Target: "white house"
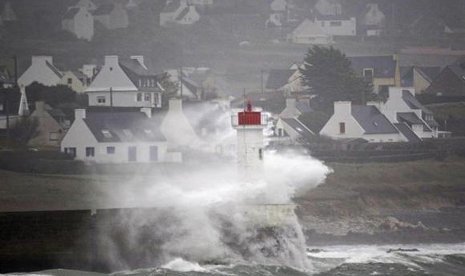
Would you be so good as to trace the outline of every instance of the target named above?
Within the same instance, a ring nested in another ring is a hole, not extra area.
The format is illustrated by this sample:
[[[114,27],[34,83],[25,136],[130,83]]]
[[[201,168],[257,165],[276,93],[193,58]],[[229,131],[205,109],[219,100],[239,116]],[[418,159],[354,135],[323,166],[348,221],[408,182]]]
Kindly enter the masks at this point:
[[[196,6],[192,4],[186,0],[167,0],[166,5],[160,14],[160,26],[165,26],[171,23],[184,25],[188,25],[196,23],[200,18],[200,16],[196,9]]]
[[[315,133],[311,130],[303,123],[297,118],[282,118],[280,117],[277,122],[275,128],[275,135],[280,139],[285,138],[283,139],[288,139],[289,142],[293,144],[299,143],[310,140],[315,137]]]
[[[297,118],[301,115],[305,113],[311,112],[311,109],[309,103],[309,99],[299,99],[297,102],[297,99],[292,97],[288,97],[287,99],[286,97],[286,105],[284,109],[279,115],[280,118]]]
[[[342,14],[342,6],[339,0],[318,0],[314,7],[318,12],[319,13],[323,15],[338,15]]]
[[[62,20],[62,29],[68,31],[72,33],[79,39],[87,40],[88,41],[92,40],[94,33],[94,19],[92,14],[85,8],[80,8],[74,7],[69,9],[65,14]]]
[[[6,2],[4,5],[3,12],[2,10],[1,17],[4,22],[15,21],[17,20],[17,16],[12,7],[10,2]]]
[[[157,75],[149,70],[145,65],[143,56],[133,56],[128,60],[119,61],[118,56],[105,56],[105,61],[103,66],[90,85],[85,91],[89,97],[89,106],[137,107],[152,107],[161,108],[161,101],[162,89],[158,81]]]
[[[75,71],[69,70],[70,71],[66,71],[62,72],[62,78],[59,84],[68,86],[70,88],[74,91],[78,93],[81,93],[85,91],[87,87],[87,77],[79,71]]]
[[[147,163],[170,162],[180,162],[180,153],[168,152],[166,139],[160,131],[158,122],[152,120],[150,109],[145,108],[140,111],[124,112],[93,111],[82,109],[75,109],[75,120],[66,134],[61,143],[61,151],[73,156],[78,160],[100,163]]]
[[[416,136],[421,139],[430,138],[438,138],[438,123],[434,120],[432,112],[421,104],[414,96],[415,93],[413,88],[389,87],[389,96],[385,103],[368,103],[375,106],[394,124],[402,124],[407,126],[412,129]]]
[[[21,87],[25,87],[29,85],[34,82],[37,82],[46,86],[54,86],[60,83],[63,75],[61,71],[56,68],[53,64],[53,58],[50,56],[32,56],[32,61],[31,65],[18,79],[18,85]]]
[[[363,25],[365,29],[365,33],[364,34],[368,36],[377,36],[381,35],[381,33],[384,27],[386,17],[384,13],[379,9],[379,5],[376,3],[370,3],[368,4],[367,5],[367,12],[363,15],[361,24]]]
[[[73,6],[75,7],[87,9],[89,11],[94,11],[98,8],[92,0],[78,0],[76,4]]]
[[[348,101],[339,101],[334,103],[334,113],[321,130],[319,135],[327,136],[334,139],[361,138],[371,142],[395,142],[408,141],[393,124],[389,121],[387,117],[383,114],[374,106],[369,106],[353,105]]]
[[[101,23],[105,28],[111,30],[116,29],[127,28],[129,24],[128,13],[120,3],[111,3],[109,4],[105,4],[100,6],[93,12],[94,20]]]
[[[288,40],[293,43],[300,44],[328,45],[333,42],[332,36],[324,31],[317,23],[306,18],[302,23],[295,28],[288,36]]]
[[[315,23],[327,34],[333,36],[356,36],[356,25],[357,25],[355,17],[350,17],[339,15],[317,15],[315,18]]]
[[[177,70],[172,69],[165,72],[169,74],[171,81],[177,83],[178,87],[177,96],[184,99],[191,100],[201,100],[201,85],[200,85],[189,77],[189,72],[183,68],[182,73],[182,77],[180,77],[181,73]]]

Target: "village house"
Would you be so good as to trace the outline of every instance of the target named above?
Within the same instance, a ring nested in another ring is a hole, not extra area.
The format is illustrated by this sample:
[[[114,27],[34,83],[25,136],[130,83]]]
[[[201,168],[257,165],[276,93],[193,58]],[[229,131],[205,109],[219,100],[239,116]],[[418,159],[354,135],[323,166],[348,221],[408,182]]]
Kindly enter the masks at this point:
[[[305,86],[303,83],[302,75],[299,69],[295,68],[296,69],[270,69],[267,80],[264,88],[268,91],[278,91],[283,92],[284,95],[290,95],[296,93],[300,93],[305,90]]]
[[[118,56],[105,56],[105,60],[103,66],[90,85],[84,92],[88,94],[89,100],[89,106],[137,107],[141,107],[160,108],[162,103],[161,99],[163,90],[159,83],[158,76],[146,67],[143,56],[133,56],[128,60],[124,60],[120,61]]]
[[[15,82],[14,78],[11,74],[7,67],[8,66],[0,66],[0,88],[12,88],[15,84]]]
[[[415,97],[415,93],[413,88],[408,89],[399,87],[391,87],[389,90],[389,95],[385,103],[367,103],[370,105],[376,106],[396,127],[402,124],[408,127],[419,139],[436,138],[438,137],[438,124],[434,119],[432,111],[431,111],[419,102]]]
[[[63,17],[62,22],[62,29],[67,31],[75,35],[79,39],[90,41],[92,40],[94,33],[94,20],[93,16],[90,11],[85,8],[72,7],[67,11]]]
[[[309,105],[309,99],[305,98],[297,99],[289,96],[286,100],[286,106],[283,111],[279,114],[278,119],[275,125],[274,132],[275,137],[279,138],[279,142],[283,142],[283,138],[289,142],[293,144],[308,141],[314,137],[315,133],[307,126],[299,120],[299,116],[312,111]]]
[[[170,77],[170,81],[174,82],[174,83],[178,84],[178,88],[176,96],[186,100],[201,100],[202,88],[199,84],[189,77],[187,70],[183,69],[182,72],[174,69],[166,70],[166,72]],[[182,75],[182,77],[179,76]]]
[[[166,139],[160,130],[160,126],[159,121],[152,119],[150,108],[142,108],[141,111],[127,111],[113,112],[109,110],[104,111],[79,109],[75,109],[75,120],[66,134],[61,143],[61,151],[73,156],[78,160],[100,163],[149,163],[172,162],[180,162],[181,157],[179,153],[168,151]]]
[[[93,13],[94,18],[95,22],[98,22],[104,26],[105,28],[110,30],[127,28],[129,24],[128,13],[120,3],[108,3],[110,4],[105,4],[98,7]]]
[[[324,31],[317,23],[309,19],[305,19],[302,23],[295,28],[288,36],[288,41],[298,44],[326,45],[332,44],[333,40],[332,36]]]
[[[160,26],[165,26],[171,23],[171,24],[190,25],[196,23],[200,18],[200,16],[196,9],[196,6],[192,4],[186,0],[167,0],[166,5],[160,14]]]
[[[343,14],[342,13],[342,6],[340,1],[338,0],[318,0],[315,5],[314,8],[319,14],[324,15],[334,16]]]
[[[87,87],[86,82],[87,84],[87,77],[83,74],[81,72],[74,70],[68,70],[70,71],[66,71],[62,72],[62,78],[59,84],[68,86],[70,88],[74,91],[78,93],[81,93],[85,91]]]
[[[387,119],[385,115],[381,113],[377,107],[373,106],[354,105],[349,101],[338,101],[334,103],[334,113],[321,130],[320,135],[329,137],[333,139],[361,138],[370,142],[397,142],[408,141],[391,122]]]
[[[12,7],[10,2],[5,2],[2,13],[0,15],[2,19],[3,22],[10,22],[17,21],[17,16]]]
[[[31,139],[28,143],[29,146],[52,147],[59,147],[62,139],[65,134],[67,129],[69,126],[69,122],[65,118],[65,114],[61,110],[53,109],[41,101],[35,101],[35,109],[30,116],[31,119],[36,119],[38,123],[37,129],[38,133],[36,136]]]
[[[356,57],[349,57],[352,67],[356,72],[357,74],[373,84],[374,92],[376,93],[383,92],[387,92],[388,88],[392,86],[396,86],[397,87],[401,86],[401,82],[400,69],[396,56],[358,56]]]
[[[432,82],[430,86],[425,90],[426,93],[438,96],[453,97],[465,97],[465,62],[457,62],[459,63],[446,66]]]
[[[338,14],[339,15],[321,15],[319,14],[315,16],[315,23],[327,34],[333,36],[356,36],[356,27],[357,25],[355,17],[351,17]]]
[[[363,16],[361,20],[361,34],[368,36],[380,36],[385,26],[386,17],[384,13],[380,9],[378,3],[367,3],[367,10]]]
[[[409,67],[401,67],[401,76],[402,74],[401,83],[401,87],[413,87],[416,94],[420,94],[424,93],[426,89],[430,86],[432,82],[439,74],[441,70],[441,67],[435,66],[431,67],[421,66],[411,66]]]
[[[18,85],[21,87],[26,87],[35,82],[39,83],[46,86],[54,86],[60,83],[63,76],[62,72],[55,67],[53,63],[53,58],[50,56],[32,56],[31,60],[31,64],[29,68],[18,78]]]

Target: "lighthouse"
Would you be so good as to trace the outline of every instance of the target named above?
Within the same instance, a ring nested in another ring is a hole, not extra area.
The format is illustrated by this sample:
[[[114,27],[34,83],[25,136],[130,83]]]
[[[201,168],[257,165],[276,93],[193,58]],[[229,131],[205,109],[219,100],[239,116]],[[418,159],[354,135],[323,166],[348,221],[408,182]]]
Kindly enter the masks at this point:
[[[237,113],[232,114],[231,120],[233,128],[235,128],[237,132],[237,155],[238,169],[243,175],[249,179],[254,176],[257,176],[261,174],[263,170],[263,164],[264,154],[263,131],[267,124],[267,116],[259,111],[254,111],[249,100],[245,109]]]

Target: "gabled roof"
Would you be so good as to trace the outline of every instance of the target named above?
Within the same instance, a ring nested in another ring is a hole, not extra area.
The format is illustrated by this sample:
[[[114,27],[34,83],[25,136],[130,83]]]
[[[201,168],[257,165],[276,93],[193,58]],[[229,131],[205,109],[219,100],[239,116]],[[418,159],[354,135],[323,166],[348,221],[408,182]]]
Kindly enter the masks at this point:
[[[397,113],[397,120],[401,122],[404,122],[410,125],[419,124],[423,125],[423,121],[413,112],[401,112]]]
[[[289,69],[273,69],[269,71],[269,73],[268,78],[265,87],[268,89],[279,89],[288,84],[289,80],[289,79],[296,71],[297,70]]]
[[[161,132],[159,128],[160,123],[155,123],[143,113],[139,111],[124,111],[120,112],[102,111],[98,112],[94,111],[87,111],[86,117],[84,121],[98,142],[149,142],[166,141],[166,139]],[[103,131],[108,131],[110,135],[105,135]]]
[[[366,134],[394,134],[399,132],[390,121],[374,106],[369,106],[353,105],[351,114],[354,118],[364,130]]]
[[[168,0],[167,3],[167,5],[163,8],[162,13],[172,13],[178,10],[180,6],[180,0]]]
[[[198,84],[191,79],[187,77],[183,76],[182,78],[182,82],[195,96],[199,96],[197,94],[197,92],[200,87]]]
[[[421,140],[412,130],[409,126],[404,123],[394,123],[395,126],[406,139],[410,142],[420,142]]]
[[[100,5],[93,13],[93,15],[105,15],[109,14],[113,11],[114,7],[114,4],[103,4],[105,5]]]
[[[312,110],[309,105],[308,103],[300,101],[297,101],[296,104],[296,109],[300,111],[302,113],[307,113],[312,111]]]
[[[311,36],[331,36],[324,32],[319,25],[312,21],[308,19],[305,19],[302,23],[295,28],[292,33],[295,35],[304,36],[302,35]]]
[[[422,110],[425,114],[432,114],[432,111],[431,111],[423,105],[407,90],[403,90],[402,93],[402,98],[407,105],[412,109],[418,109]]]
[[[73,19],[79,11],[81,9],[78,7],[71,7],[73,8],[69,8],[67,12],[64,14],[63,19]]]
[[[46,66],[51,70],[60,78],[62,78],[63,75],[62,74],[55,66],[47,61],[46,62]]]
[[[351,17],[346,15],[338,14],[340,15],[325,15],[318,13],[315,15],[315,19],[319,21],[347,21],[351,19]]]
[[[446,68],[450,69],[451,72],[456,75],[456,76],[460,81],[465,82],[465,63],[461,63],[463,64],[458,64],[448,65]]]
[[[414,70],[416,70],[423,78],[431,83],[435,77],[436,78],[439,75],[441,68],[437,66],[433,67],[415,66],[410,66],[406,67],[401,67],[400,70],[402,82],[402,85],[407,87],[412,86],[414,85],[413,80]]]
[[[355,57],[349,57],[353,68],[359,73],[361,74],[365,68],[371,68],[374,70],[373,75],[376,78],[394,78],[396,70],[396,62],[392,56],[359,56]]]
[[[177,21],[181,20],[182,19],[186,16],[189,11],[189,7],[187,7],[183,9],[178,15],[175,19]]]
[[[316,135],[309,129],[300,121],[298,119],[292,118],[281,118],[284,122],[297,132],[303,137],[307,139],[310,139]]]

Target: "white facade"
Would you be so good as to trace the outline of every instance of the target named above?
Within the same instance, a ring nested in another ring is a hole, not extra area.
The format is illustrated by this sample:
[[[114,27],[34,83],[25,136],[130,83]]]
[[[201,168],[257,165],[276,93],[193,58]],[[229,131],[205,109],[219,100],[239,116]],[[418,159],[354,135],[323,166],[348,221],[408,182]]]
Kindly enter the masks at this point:
[[[162,101],[160,92],[153,92],[131,91],[111,91],[98,91],[86,92],[88,96],[89,102],[88,101],[89,106],[102,106],[127,107],[155,107],[160,108]]]
[[[123,8],[121,4],[115,3],[117,4],[113,4],[113,8],[109,13],[101,14],[94,14],[94,19],[99,22],[106,28],[110,30],[118,29],[127,28],[129,24],[129,20],[127,11]]]
[[[348,101],[340,101],[334,103],[334,113],[332,116],[321,130],[319,135],[327,136],[334,139],[362,138],[370,142],[401,142],[407,140],[399,133],[375,134],[367,134],[364,129],[352,115],[352,104]]]
[[[188,0],[180,0],[179,5],[175,9],[167,11],[162,11],[160,14],[160,26],[165,26],[170,23],[172,23],[184,25],[188,25],[196,23],[200,19],[200,15],[196,9],[196,6],[192,3],[186,1]],[[167,1],[167,5],[170,3]]]
[[[109,91],[111,87],[113,91],[136,91],[138,90],[134,83],[130,79],[119,65],[119,60],[118,56],[105,56],[104,64],[92,83],[87,89],[86,92]]]
[[[89,11],[93,11],[97,9],[97,6],[94,4],[92,0],[80,0],[76,3],[75,7],[84,8],[88,10]]]
[[[367,3],[368,10],[366,14],[365,14],[361,23],[367,26],[376,26],[380,27],[384,26],[386,16],[385,15],[379,8],[378,4],[374,3],[369,3],[368,5]]]
[[[330,45],[333,41],[332,36],[328,34],[317,24],[309,19],[305,19],[292,33],[288,35],[288,40],[294,43],[299,44]]]
[[[94,19],[91,13],[87,9],[83,8],[79,8],[79,11],[71,18],[66,18],[62,20],[62,29],[68,31],[72,33],[79,39],[87,40],[88,41],[92,40],[94,33]]]
[[[54,67],[53,62],[53,58],[50,56],[32,56],[32,61],[31,65],[18,79],[18,85],[21,87],[25,87],[33,83],[33,82],[37,82],[46,86],[54,86],[60,83],[62,77],[61,73]]]
[[[356,18],[352,17],[347,19],[341,19],[343,18],[338,19],[337,17],[332,19],[321,18],[317,17],[315,20],[315,22],[326,34],[334,36],[356,36]]]
[[[340,15],[342,12],[342,6],[339,0],[317,0],[319,1],[315,4],[315,8],[320,14],[325,15]]]
[[[80,79],[74,72],[70,71],[67,71],[63,72],[62,78],[59,84],[68,86],[70,88],[74,91],[78,93],[82,93],[85,91],[86,87],[85,83],[85,79]]]
[[[164,141],[159,141],[149,142],[145,141],[123,142],[99,142],[89,128],[84,120],[86,117],[86,110],[82,109],[76,109],[75,120],[63,139],[61,143],[61,151],[75,156],[75,159],[85,161],[100,163],[142,163],[165,162],[173,161],[172,154],[167,152],[167,143]],[[157,157],[151,156],[151,147],[156,149]],[[89,154],[88,149],[92,148],[93,154]],[[114,148],[110,152],[108,148]]]

